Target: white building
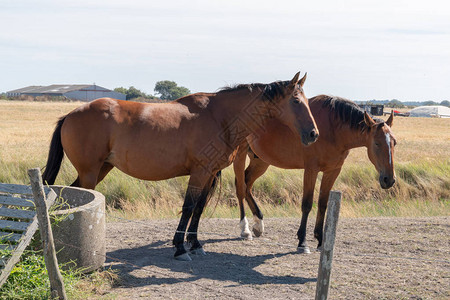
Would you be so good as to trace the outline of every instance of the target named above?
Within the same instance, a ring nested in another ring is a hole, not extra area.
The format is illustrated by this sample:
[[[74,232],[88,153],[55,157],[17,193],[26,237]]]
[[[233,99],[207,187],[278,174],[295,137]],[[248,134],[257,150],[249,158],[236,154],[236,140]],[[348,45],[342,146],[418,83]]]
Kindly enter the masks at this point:
[[[97,85],[71,85],[68,84],[64,85],[36,86],[31,86],[6,92],[6,97],[12,97],[24,95],[28,95],[33,97],[42,96],[60,96],[65,97],[72,100],[76,100],[89,102],[98,98],[107,97],[113,98],[121,100],[126,100],[126,95],[122,93],[117,92],[101,87]]]
[[[409,112],[409,116],[412,117],[433,117],[446,118],[450,118],[450,108],[444,106],[437,105],[433,106],[423,106],[417,107],[413,109]]]

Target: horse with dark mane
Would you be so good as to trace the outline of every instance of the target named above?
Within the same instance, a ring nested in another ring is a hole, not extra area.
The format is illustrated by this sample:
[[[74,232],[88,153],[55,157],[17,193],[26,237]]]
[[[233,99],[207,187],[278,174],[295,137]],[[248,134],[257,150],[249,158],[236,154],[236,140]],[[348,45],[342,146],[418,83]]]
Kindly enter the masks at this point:
[[[261,84],[240,85],[234,88],[228,88],[216,93],[199,93],[187,96],[168,103],[158,104],[148,104],[104,98],[85,104],[62,117],[58,122],[52,138],[47,164],[43,177],[44,183],[53,184],[59,171],[64,152],[79,174],[72,186],[93,189],[115,167],[129,175],[144,180],[161,180],[186,175],[190,176],[179,224],[172,243],[176,246],[175,258],[182,260],[191,260],[184,246],[184,237],[192,245],[190,253],[203,254],[202,246],[197,238],[197,230],[201,214],[207,201],[211,195],[221,170],[230,164],[236,155],[238,146],[251,134],[261,129],[269,119],[276,119],[292,130],[294,138],[307,145],[317,140],[318,132],[302,88],[307,75],[300,80],[298,72],[292,80]]]
[[[395,183],[394,160],[394,148],[396,140],[392,133],[393,113],[386,122],[379,119],[373,119],[354,103],[343,98],[320,95],[309,99],[310,108],[320,132],[320,136],[317,142],[307,147],[298,142],[293,132],[277,120],[269,120],[264,129],[259,131],[248,139],[251,149],[254,153],[249,153],[250,165],[245,170],[245,162],[248,146],[244,144],[240,148],[234,162],[234,169],[236,177],[236,190],[241,212],[241,222],[242,236],[248,239],[252,238],[245,215],[243,199],[247,200],[254,216],[255,224],[252,230],[256,236],[260,236],[264,230],[263,221],[263,216],[252,195],[251,189],[256,179],[263,175],[270,165],[287,169],[305,169],[304,174],[301,223],[297,234],[299,241],[298,248],[300,252],[309,252],[305,237],[308,215],[312,208],[315,184],[319,172],[323,172],[318,203],[317,217],[314,231],[314,235],[318,241],[318,248],[322,243],[324,218],[330,191],[341,170],[343,164],[349,153],[350,148],[366,147],[369,158],[378,172],[380,186],[384,189],[390,188]]]

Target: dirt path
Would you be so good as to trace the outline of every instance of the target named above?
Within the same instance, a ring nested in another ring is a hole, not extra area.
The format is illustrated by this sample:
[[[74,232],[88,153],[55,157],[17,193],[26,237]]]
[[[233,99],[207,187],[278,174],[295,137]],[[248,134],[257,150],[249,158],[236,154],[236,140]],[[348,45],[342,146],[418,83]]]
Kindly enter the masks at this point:
[[[198,234],[208,255],[203,257],[193,256],[193,262],[174,261],[171,240],[178,220],[158,221],[120,222],[107,224],[107,255],[128,262],[127,264],[108,259],[106,264],[118,269],[122,284],[108,291],[119,299],[309,299],[314,299],[319,257],[320,253],[296,254],[298,219],[267,219],[265,236],[250,241],[244,241],[238,238],[239,234],[238,221],[227,219],[205,219],[200,226],[201,232],[209,232],[213,234]],[[338,227],[329,297],[333,299],[450,299],[450,217],[430,218],[392,218],[340,219]],[[311,217],[308,233],[310,247],[316,245],[312,235],[314,221]]]

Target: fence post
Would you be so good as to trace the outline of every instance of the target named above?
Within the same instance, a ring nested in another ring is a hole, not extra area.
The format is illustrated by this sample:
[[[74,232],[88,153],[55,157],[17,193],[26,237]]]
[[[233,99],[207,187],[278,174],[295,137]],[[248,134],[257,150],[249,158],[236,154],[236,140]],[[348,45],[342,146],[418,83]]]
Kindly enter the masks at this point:
[[[330,279],[332,264],[333,253],[336,231],[340,208],[342,193],[339,191],[331,191],[330,193],[324,233],[323,248],[320,257],[315,299],[318,300],[327,300],[330,283]]]
[[[43,245],[43,252],[46,266],[50,281],[52,299],[56,298],[63,299],[67,299],[62,276],[59,269],[56,254],[51,227],[50,224],[44,192],[40,169],[36,168],[34,169],[29,169],[28,173],[35,202],[36,210],[40,232],[41,238]]]

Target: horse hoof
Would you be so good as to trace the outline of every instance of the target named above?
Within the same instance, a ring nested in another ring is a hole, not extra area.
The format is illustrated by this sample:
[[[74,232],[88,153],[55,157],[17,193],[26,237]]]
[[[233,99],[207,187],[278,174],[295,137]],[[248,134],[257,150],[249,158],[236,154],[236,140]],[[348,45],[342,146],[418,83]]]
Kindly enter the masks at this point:
[[[256,237],[260,237],[262,235],[262,231],[259,230],[255,228],[253,228],[253,232]]]
[[[247,231],[246,232],[242,232],[241,235],[242,238],[246,240],[253,240],[253,238],[251,232]]]
[[[309,247],[305,246],[301,246],[297,248],[297,252],[301,254],[309,254],[311,253]]]
[[[183,261],[192,261],[192,260],[188,253],[183,253],[183,254],[176,256],[175,257],[176,260]]]
[[[206,253],[203,248],[198,248],[196,249],[192,249],[191,248],[190,253],[194,255],[205,256],[206,254]]]

